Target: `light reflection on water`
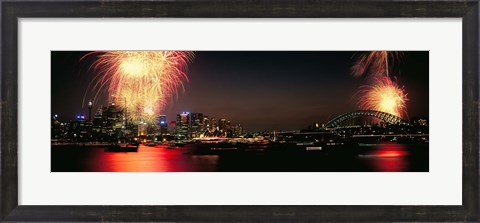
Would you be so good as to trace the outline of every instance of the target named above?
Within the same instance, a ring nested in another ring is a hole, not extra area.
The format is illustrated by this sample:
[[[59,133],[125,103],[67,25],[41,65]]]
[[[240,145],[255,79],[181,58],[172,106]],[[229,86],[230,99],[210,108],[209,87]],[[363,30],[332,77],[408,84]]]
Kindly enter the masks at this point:
[[[428,171],[428,147],[423,149],[427,152],[418,158],[410,154],[413,148],[398,144],[382,144],[374,147],[369,147],[359,156],[343,158],[318,156],[286,157],[275,158],[260,154],[244,156],[193,155],[193,145],[175,149],[168,149],[164,146],[148,147],[140,144],[138,152],[105,152],[103,148],[96,147],[76,148],[57,148],[52,150],[52,172],[73,172],[77,171],[84,172],[213,172],[217,171],[238,172],[290,172],[370,172],[393,171],[397,172],[406,171]]]
[[[91,160],[87,160],[84,167],[86,169],[91,169],[87,171],[110,172],[184,172],[207,171],[215,171],[217,164],[218,156],[211,155],[205,156],[187,155],[188,151],[177,149],[168,150],[163,147],[149,147],[140,145],[138,152],[105,152],[101,149],[95,149]]]
[[[372,171],[387,172],[398,172],[407,171],[409,163],[407,159],[409,154],[408,149],[405,145],[394,143],[385,143],[383,144],[379,144],[372,148],[372,150],[361,156],[365,163],[372,167]]]

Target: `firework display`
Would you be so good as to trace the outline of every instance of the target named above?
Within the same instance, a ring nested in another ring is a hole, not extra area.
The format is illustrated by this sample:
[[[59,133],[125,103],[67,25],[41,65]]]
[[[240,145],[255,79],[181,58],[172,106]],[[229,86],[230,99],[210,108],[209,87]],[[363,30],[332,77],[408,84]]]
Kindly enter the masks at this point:
[[[183,87],[183,81],[189,80],[186,74],[186,66],[192,60],[194,55],[192,52],[180,51],[111,51],[107,52],[95,52],[85,56],[96,56],[96,60],[91,67],[97,74],[96,78],[92,82],[92,88],[96,89],[95,100],[106,86],[111,101],[124,109],[128,119],[135,121],[153,122],[163,109],[169,99],[176,94],[179,87]]]
[[[407,94],[403,87],[398,86],[396,79],[392,80],[388,77],[383,77],[374,82],[373,84],[369,85],[362,86],[361,91],[362,96],[359,102],[360,109],[367,110],[374,110],[386,112],[400,117],[405,118],[407,114],[406,109]]]
[[[388,51],[373,51],[371,52],[357,55],[354,63],[351,69],[351,74],[355,77],[365,77],[367,84],[360,87],[360,97],[358,101],[358,105],[360,109],[369,110],[376,110],[389,113],[403,118],[408,117],[406,103],[408,100],[404,87],[399,86],[395,75],[392,80],[390,69],[392,68],[395,61],[399,59],[402,55],[400,52]]]
[[[351,72],[352,76],[357,77],[368,77],[373,79],[385,76],[389,77],[389,70],[391,66],[393,66],[394,62],[402,57],[402,53],[394,51],[372,51],[372,52],[360,54],[355,56],[354,64],[351,68]]]

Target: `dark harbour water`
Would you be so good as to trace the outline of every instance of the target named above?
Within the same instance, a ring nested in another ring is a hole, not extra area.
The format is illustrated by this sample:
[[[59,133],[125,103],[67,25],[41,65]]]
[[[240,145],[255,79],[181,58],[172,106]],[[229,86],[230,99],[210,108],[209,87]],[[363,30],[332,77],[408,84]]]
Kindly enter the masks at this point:
[[[188,145],[170,150],[165,146],[159,146],[151,147],[140,145],[138,152],[106,152],[102,146],[53,146],[51,152],[51,172],[58,172],[383,172],[387,171],[400,172],[429,172],[428,145],[388,145],[361,148],[354,154],[326,154],[321,151],[307,151],[291,153],[271,153],[259,151],[247,152],[229,151],[216,154],[197,154],[198,145]]]

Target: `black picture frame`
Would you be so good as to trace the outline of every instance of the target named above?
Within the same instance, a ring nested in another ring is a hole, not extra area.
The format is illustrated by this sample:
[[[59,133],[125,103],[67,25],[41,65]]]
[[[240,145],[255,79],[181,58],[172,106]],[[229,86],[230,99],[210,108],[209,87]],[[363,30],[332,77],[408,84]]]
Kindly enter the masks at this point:
[[[215,0],[159,1],[53,1],[43,0],[41,1],[1,1],[1,123],[1,185],[0,220],[5,221],[125,221],[144,222],[148,221],[169,222],[175,221],[204,222],[327,222],[335,221],[342,222],[386,222],[395,221],[476,222],[480,221],[479,208],[479,121],[478,117],[479,75],[478,65],[479,61],[478,29],[479,25],[479,0],[447,0],[443,1],[429,0],[422,1],[408,0],[385,1],[371,0],[323,0],[289,0],[277,1],[273,0],[255,1],[244,0],[222,1]],[[18,159],[17,155],[18,143],[18,39],[18,18],[42,18],[47,17],[60,18],[67,17],[84,18],[107,17],[168,17],[213,18],[360,18],[456,17],[462,18],[463,26],[463,165],[462,191],[463,204],[459,206],[40,206],[18,205]]]

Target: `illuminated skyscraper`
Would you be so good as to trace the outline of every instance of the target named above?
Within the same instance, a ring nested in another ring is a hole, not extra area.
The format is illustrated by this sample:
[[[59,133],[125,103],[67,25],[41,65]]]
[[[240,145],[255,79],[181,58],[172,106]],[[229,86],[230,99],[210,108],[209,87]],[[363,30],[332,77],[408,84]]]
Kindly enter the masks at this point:
[[[212,117],[210,121],[210,131],[213,132],[217,129],[217,121],[216,119]]]
[[[160,134],[162,134],[163,135],[168,133],[168,124],[166,119],[166,115],[160,115],[159,118],[159,126]]]
[[[177,114],[176,129],[176,139],[179,140],[189,139],[190,137],[190,133],[189,129],[190,125],[190,113],[186,112],[184,112],[180,114]]]
[[[88,121],[92,122],[92,108],[93,104],[90,100],[88,103],[88,107],[89,111]]]
[[[218,124],[219,130],[222,131],[226,131],[227,129],[227,120],[225,118],[221,118],[220,120],[219,118]]]
[[[204,116],[203,121],[203,131],[210,130],[210,118],[209,120],[208,116]]]
[[[190,116],[190,129],[191,137],[193,138],[200,137],[200,135],[204,132],[203,127],[203,121],[204,117],[202,113],[191,113]]]

